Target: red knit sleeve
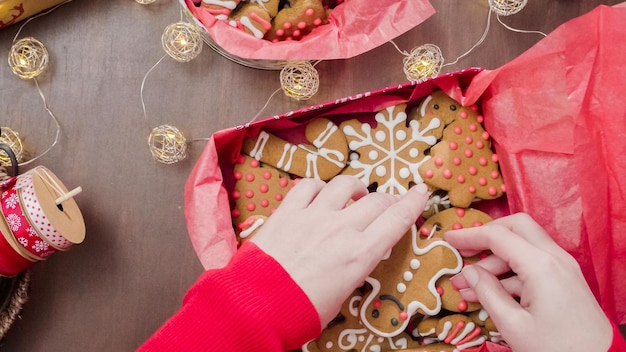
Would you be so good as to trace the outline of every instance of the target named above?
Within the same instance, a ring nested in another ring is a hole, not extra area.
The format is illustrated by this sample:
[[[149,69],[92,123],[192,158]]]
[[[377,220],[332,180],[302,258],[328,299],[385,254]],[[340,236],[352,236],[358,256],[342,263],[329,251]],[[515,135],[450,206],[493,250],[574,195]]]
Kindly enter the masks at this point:
[[[611,346],[607,352],[626,352],[626,342],[617,325],[613,323],[613,338]]]
[[[231,262],[224,268],[205,272],[187,293],[181,309],[172,317],[150,338],[140,347],[139,351],[281,351],[299,348],[303,344],[319,335],[322,327],[316,310],[306,295],[279,263],[252,243],[246,242],[236,254]]]

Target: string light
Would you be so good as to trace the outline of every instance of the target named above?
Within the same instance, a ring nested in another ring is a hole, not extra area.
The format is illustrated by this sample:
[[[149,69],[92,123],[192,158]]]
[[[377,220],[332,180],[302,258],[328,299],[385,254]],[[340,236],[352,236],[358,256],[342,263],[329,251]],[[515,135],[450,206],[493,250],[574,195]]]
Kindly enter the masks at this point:
[[[14,131],[7,127],[0,127],[0,144],[3,144],[9,147],[13,152],[18,163],[23,160],[24,152],[22,143],[17,132]],[[0,166],[11,166],[11,160],[9,155],[4,151],[0,149]]]
[[[177,61],[182,63],[191,61],[201,53],[203,45],[203,41],[201,33],[197,25],[182,21],[181,21],[168,25],[164,31],[161,39],[163,48],[167,54]]]
[[[527,0],[488,0],[491,10],[500,16],[507,16],[518,13],[520,11],[526,6]]]
[[[167,125],[163,125],[153,128],[148,138],[148,144],[151,152],[154,159],[165,164],[172,164],[185,159],[186,157],[187,142],[185,137],[179,129],[173,126]]]
[[[47,69],[49,61],[49,55],[45,46],[37,39],[31,37],[27,37],[14,42],[10,49],[8,59],[8,63],[13,73],[23,79],[32,79],[38,76]]]
[[[137,3],[144,5],[152,4],[153,3],[157,1],[155,0],[136,0]]]
[[[410,54],[403,59],[403,64],[404,72],[408,80],[420,82],[432,77],[436,76],[440,73],[444,60],[442,53],[439,47],[433,44],[425,44],[413,49]]]
[[[299,100],[307,100],[317,93],[319,86],[319,75],[317,71],[309,61],[295,61],[287,64],[280,72],[280,81],[283,92],[289,97]]]

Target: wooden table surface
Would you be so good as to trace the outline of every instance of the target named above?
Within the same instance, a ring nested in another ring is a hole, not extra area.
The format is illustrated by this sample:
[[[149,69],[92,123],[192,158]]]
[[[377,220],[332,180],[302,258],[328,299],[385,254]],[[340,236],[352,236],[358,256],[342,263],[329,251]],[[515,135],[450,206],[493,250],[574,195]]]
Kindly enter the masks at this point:
[[[144,75],[164,53],[160,41],[164,27],[181,19],[177,0],[159,0],[145,7],[132,0],[75,0],[27,24],[20,37],[34,36],[45,44],[51,56],[49,70],[38,79],[50,107],[62,125],[62,134],[57,145],[36,164],[47,166],[70,188],[81,186],[83,191],[76,199],[83,214],[87,229],[85,242],[33,266],[29,299],[0,347],[7,351],[130,351],[136,348],[179,308],[184,294],[203,270],[188,239],[183,208],[183,186],[205,143],[191,142],[188,159],[176,164],[166,165],[153,161],[147,146],[148,128],[166,123],[177,126],[191,139],[208,137],[216,131],[246,122],[259,112],[272,92],[279,88],[279,72],[248,68],[229,61],[206,46],[199,57],[188,63],[179,63],[167,58],[148,77],[145,88],[147,121],[142,114],[140,87]],[[321,82],[319,92],[307,102],[297,102],[278,93],[260,116],[266,116],[404,82],[401,54],[389,43],[354,58],[320,62],[317,66]],[[455,1],[431,0],[437,13],[417,27],[394,40],[401,50],[409,50],[426,42],[438,45],[449,62],[469,49],[483,34],[488,12],[487,0]],[[5,63],[0,69],[0,124],[19,132],[29,151],[36,155],[53,142],[54,128],[33,82],[18,79]],[[517,33],[505,29],[494,17],[489,32],[483,44],[453,66],[446,67],[445,72],[475,66],[494,69],[515,58],[541,39],[541,35]],[[520,13],[501,19],[514,28],[550,32],[566,21],[590,11],[599,4],[615,4],[620,1],[581,0],[577,1],[530,1]],[[0,30],[0,46],[6,54],[19,27],[14,26]]]

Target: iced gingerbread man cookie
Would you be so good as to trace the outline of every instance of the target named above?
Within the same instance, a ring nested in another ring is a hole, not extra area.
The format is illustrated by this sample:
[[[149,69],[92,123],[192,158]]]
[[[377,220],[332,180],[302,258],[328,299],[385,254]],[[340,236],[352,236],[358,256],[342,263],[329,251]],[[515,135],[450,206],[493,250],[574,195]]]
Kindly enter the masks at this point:
[[[250,219],[259,220],[251,216],[256,216],[269,217],[278,206],[284,197],[294,184],[287,174],[276,169],[262,164],[257,160],[245,155],[240,155],[234,166],[233,176],[235,180],[235,185],[230,195],[234,205],[232,209],[231,214],[236,234],[240,235],[243,230],[248,231],[253,224]]]
[[[410,334],[404,332],[392,338],[388,337],[380,337],[375,335],[361,325],[358,318],[358,308],[362,299],[362,294],[359,290],[355,290],[351,296],[344,303],[340,313],[322,332],[318,338],[308,343],[302,348],[303,352],[324,352],[347,351],[386,351],[410,348],[419,346],[419,342],[413,340]]]
[[[489,133],[485,131],[481,125],[483,118],[478,112],[478,107],[474,106],[457,108],[457,118],[444,128],[442,139],[429,150],[431,158],[419,166],[419,172],[425,183],[431,186],[448,192],[450,203],[455,206],[467,208],[474,199],[494,199],[500,197],[506,190],[500,173],[497,155],[491,149],[491,139]]]
[[[388,259],[382,260],[366,280],[373,289],[365,295],[360,310],[360,319],[363,325],[378,336],[385,337],[393,337],[405,331],[411,319],[418,315],[426,315],[430,316],[438,314],[441,309],[441,298],[436,289],[436,283],[438,279],[447,274],[455,274],[461,271],[462,263],[460,255],[450,244],[443,240],[432,240],[424,246],[418,246],[418,230],[414,225],[393,248]]]
[[[348,148],[345,136],[333,122],[324,118],[317,118],[309,122],[306,127],[305,134],[307,139],[312,144],[293,144],[265,131],[261,131],[256,138],[245,138],[242,147],[242,153],[249,155],[257,160],[281,170],[300,177],[313,178],[324,180],[329,180],[340,172],[346,165],[348,153]]]
[[[409,113],[409,119],[417,120],[437,118],[441,122],[439,126],[427,132],[427,135],[433,135],[439,140],[442,136],[444,128],[455,120],[462,106],[456,101],[442,91],[436,91],[423,99],[420,104],[416,109],[412,109]]]
[[[441,121],[433,115],[423,119],[409,121],[406,111],[406,104],[398,104],[377,112],[374,117],[375,123],[371,124],[354,119],[343,122],[340,126],[348,141],[348,145],[351,151],[349,165],[342,173],[355,176],[369,186],[376,183],[376,191],[394,194],[404,194],[414,184],[418,184],[423,182],[418,172],[419,166],[426,162],[430,157],[423,153],[437,143],[437,137],[432,135],[432,131],[440,127]]]

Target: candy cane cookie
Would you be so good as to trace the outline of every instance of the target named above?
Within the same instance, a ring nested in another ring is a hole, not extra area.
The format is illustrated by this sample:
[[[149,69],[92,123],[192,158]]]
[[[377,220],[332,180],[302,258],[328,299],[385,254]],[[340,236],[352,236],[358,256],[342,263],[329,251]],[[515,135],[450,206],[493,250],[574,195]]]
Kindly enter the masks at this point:
[[[241,0],[202,0],[202,7],[206,9],[211,15],[220,20],[227,20],[232,11],[236,8],[240,1]]]
[[[425,344],[440,343],[444,343],[455,347],[455,350],[464,350],[473,347],[477,347],[483,344],[487,339],[482,328],[472,321],[470,317],[460,314],[455,314],[442,317],[430,317],[423,320],[419,323],[416,329],[412,332],[413,336],[420,338]]]
[[[265,35],[272,27],[271,22],[272,17],[266,8],[262,5],[251,2],[245,4],[235,13],[231,14],[228,23],[232,26],[242,30],[260,39],[264,37]],[[277,6],[278,1],[274,0]]]
[[[346,165],[348,150],[347,142],[345,136],[333,122],[324,118],[317,118],[308,123],[305,130],[306,139],[312,144],[293,144],[265,131],[261,131],[256,138],[245,138],[242,147],[242,153],[246,154],[265,164],[270,165],[278,169],[300,177],[313,178],[324,180],[329,180],[340,172]]]

